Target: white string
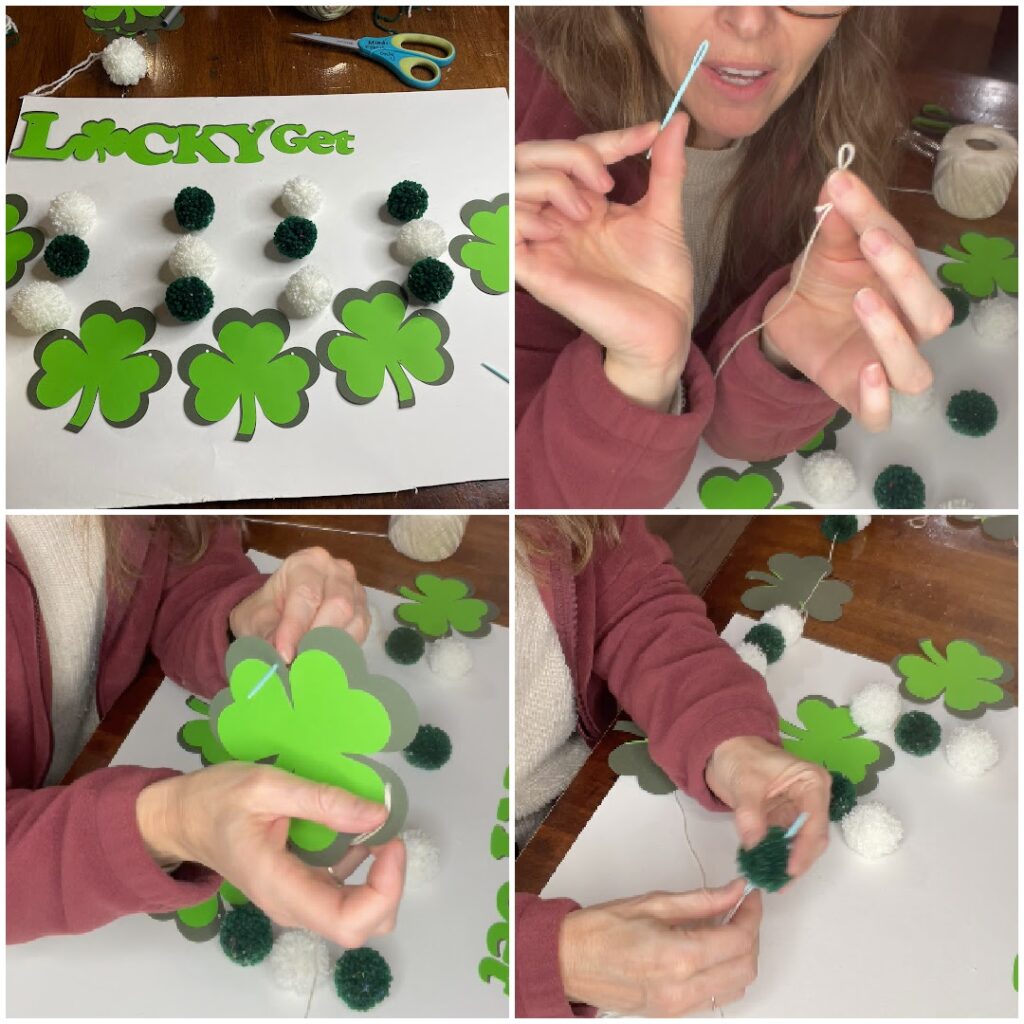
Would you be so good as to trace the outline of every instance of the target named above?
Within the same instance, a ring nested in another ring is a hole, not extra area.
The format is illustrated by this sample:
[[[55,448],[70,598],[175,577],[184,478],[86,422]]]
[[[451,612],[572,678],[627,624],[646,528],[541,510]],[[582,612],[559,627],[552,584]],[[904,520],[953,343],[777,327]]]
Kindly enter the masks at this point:
[[[51,95],[60,89],[76,76],[101,58],[102,51],[97,51],[92,53],[84,60],[67,71],[59,78],[53,82],[39,87],[26,95],[30,96],[47,96]]]
[[[384,806],[387,813],[383,822],[375,828],[354,838],[350,845],[353,846],[359,845],[364,843],[381,831],[386,825],[390,817],[392,806],[392,788],[390,782],[385,782],[384,789]]]
[[[740,336],[728,350],[715,371],[714,376],[717,379],[725,365],[744,340],[760,331],[781,314],[796,293],[812,246],[827,216],[834,209],[834,202],[817,205],[814,209],[818,219],[800,259],[796,275],[791,281],[788,294],[782,303],[772,315]],[[836,170],[847,170],[855,157],[855,147],[850,143],[844,143],[838,151]]]
[[[832,559],[836,544],[836,540],[833,536],[830,547],[829,554],[827,560],[829,564],[827,569],[816,582],[807,596],[799,606],[798,611],[802,612],[805,624],[809,615],[806,608],[819,586],[834,570],[832,563]]]
[[[268,524],[306,530],[313,530],[359,536],[375,537],[387,539],[389,534],[380,532],[370,531],[351,530],[342,528],[317,524],[272,519],[261,517],[243,517],[244,521],[256,524]]]

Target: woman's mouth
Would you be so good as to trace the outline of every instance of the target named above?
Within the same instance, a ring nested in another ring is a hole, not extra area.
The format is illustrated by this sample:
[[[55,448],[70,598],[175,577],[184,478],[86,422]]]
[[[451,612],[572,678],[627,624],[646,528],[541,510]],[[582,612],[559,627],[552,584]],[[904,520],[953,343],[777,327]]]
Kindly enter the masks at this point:
[[[752,99],[764,92],[774,72],[772,68],[745,63],[705,62],[700,69],[720,91],[731,98],[738,99]]]

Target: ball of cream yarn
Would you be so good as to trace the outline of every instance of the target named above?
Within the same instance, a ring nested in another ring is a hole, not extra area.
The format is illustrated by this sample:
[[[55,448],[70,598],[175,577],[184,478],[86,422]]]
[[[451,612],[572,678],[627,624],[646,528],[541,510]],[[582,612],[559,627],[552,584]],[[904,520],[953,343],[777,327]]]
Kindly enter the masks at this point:
[[[394,515],[390,517],[389,538],[398,552],[417,561],[429,562],[440,561],[451,556],[459,548],[469,515]]]

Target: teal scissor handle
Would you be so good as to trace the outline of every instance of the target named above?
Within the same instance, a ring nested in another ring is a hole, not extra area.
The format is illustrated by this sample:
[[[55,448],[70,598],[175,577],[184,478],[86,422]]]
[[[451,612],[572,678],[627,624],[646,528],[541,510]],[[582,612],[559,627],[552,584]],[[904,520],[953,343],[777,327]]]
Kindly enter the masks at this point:
[[[451,42],[440,37],[411,33],[401,33],[388,37],[362,37],[357,42],[359,51],[369,58],[385,65],[406,85],[422,89],[434,88],[440,81],[440,68],[448,66],[455,59],[455,48]],[[407,44],[429,45],[441,50],[443,55],[438,57]],[[426,69],[432,76],[428,79],[420,79],[412,73],[415,68]]]

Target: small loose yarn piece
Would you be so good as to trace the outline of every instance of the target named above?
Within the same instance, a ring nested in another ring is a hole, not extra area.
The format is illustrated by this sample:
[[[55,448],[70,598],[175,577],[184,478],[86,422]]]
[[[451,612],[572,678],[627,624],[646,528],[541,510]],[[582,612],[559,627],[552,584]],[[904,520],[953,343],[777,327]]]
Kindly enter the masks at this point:
[[[39,334],[62,327],[68,322],[72,312],[70,304],[60,287],[51,282],[32,282],[22,287],[15,296],[11,305],[11,312],[18,324],[28,333]]]
[[[993,734],[975,722],[954,729],[944,748],[945,759],[957,773],[966,777],[978,777],[991,769],[998,762],[1000,754],[999,744]]]
[[[853,851],[870,860],[879,859],[892,853],[897,849],[903,839],[903,826],[899,819],[882,803],[877,801],[861,802],[842,818],[840,824],[845,842]]]
[[[976,503],[970,499],[962,497],[955,497],[941,502],[937,507],[945,510],[966,510],[973,509],[978,507]]]
[[[829,540],[838,543],[843,543],[849,540],[859,532],[857,517],[853,515],[830,515],[823,518],[820,526],[822,534]]]
[[[964,390],[952,395],[946,409],[946,418],[953,430],[968,437],[981,437],[987,435],[995,427],[998,417],[998,409],[993,399],[985,393],[977,390]]]
[[[741,642],[735,649],[737,654],[743,662],[763,676],[767,672],[768,664],[767,657],[761,649],[753,644],[746,642]]]
[[[368,1011],[384,1000],[390,992],[392,974],[388,963],[380,953],[368,946],[347,951],[340,956],[335,965],[334,978],[337,994],[350,1009],[362,1012]]]
[[[740,873],[754,885],[768,892],[777,891],[790,880],[787,869],[791,841],[786,836],[786,830],[777,826],[771,826],[763,840],[749,850],[740,848],[737,853],[737,863]]]
[[[394,185],[389,194],[386,205],[388,213],[396,220],[406,222],[423,216],[427,209],[429,198],[427,192],[421,184],[408,180],[403,180]]]
[[[892,464],[883,469],[876,479],[873,490],[876,502],[881,509],[919,509],[925,507],[925,486],[921,477],[910,467],[897,464]]]
[[[923,414],[933,408],[936,402],[936,393],[934,385],[930,385],[925,390],[915,394],[901,392],[890,387],[890,402],[893,415],[901,419],[913,419]]]
[[[425,770],[437,770],[449,761],[452,751],[451,739],[446,732],[438,727],[428,724],[420,726],[413,741],[404,749],[403,755],[408,763],[415,767]]]
[[[430,835],[422,829],[411,828],[402,832],[399,837],[403,841],[406,851],[406,891],[421,890],[436,878],[440,871],[440,853],[438,845]]]
[[[832,780],[831,785],[829,809],[829,821],[837,822],[844,818],[857,804],[856,787],[846,776],[833,770],[830,774]]]
[[[222,922],[219,936],[222,949],[231,961],[242,966],[250,966],[259,963],[269,955],[273,945],[273,935],[271,923],[266,914],[253,904],[247,903],[228,912]]]
[[[44,252],[44,261],[49,270],[57,277],[66,278],[74,277],[83,271],[88,264],[90,252],[88,245],[80,238],[74,235],[58,235],[50,241]]]
[[[113,84],[124,86],[134,86],[148,74],[146,52],[135,38],[125,36],[112,40],[102,52],[101,63]]]
[[[473,657],[468,643],[460,637],[453,635],[435,641],[428,645],[426,652],[427,663],[431,671],[439,677],[450,680],[460,679],[469,673],[473,665]]]
[[[444,231],[438,223],[420,217],[403,225],[397,232],[395,243],[395,255],[400,263],[411,266],[420,260],[429,257],[439,257],[446,251],[448,242]]]
[[[983,219],[997,214],[1006,203],[1017,171],[1018,147],[1016,139],[1004,130],[986,125],[968,124],[954,127],[945,133],[935,160],[932,185],[933,196],[941,208],[963,219]]]
[[[410,270],[407,281],[407,287],[410,293],[422,302],[429,304],[439,302],[450,293],[454,280],[454,273],[445,263],[428,256],[414,264]]]
[[[204,229],[212,222],[215,212],[215,203],[212,196],[204,189],[193,186],[188,186],[179,191],[174,201],[174,212],[180,227],[187,231],[196,231]]]
[[[804,616],[795,608],[789,605],[779,604],[765,612],[760,621],[761,623],[771,625],[779,629],[783,636],[787,648],[791,647],[803,635],[804,621]]]
[[[165,302],[168,312],[176,319],[182,322],[195,322],[206,316],[212,309],[214,302],[214,296],[208,285],[200,277],[183,277],[175,280],[167,288],[165,294]]]
[[[894,728],[901,706],[901,699],[897,685],[881,682],[874,682],[866,685],[853,696],[849,706],[850,714],[854,722],[866,733],[888,732]]]
[[[397,627],[390,632],[385,643],[385,651],[390,658],[398,664],[409,665],[416,663],[423,656],[425,648],[425,641],[422,635],[418,630],[407,627]]]
[[[935,718],[925,712],[919,711],[903,713],[897,721],[894,735],[898,746],[905,752],[914,756],[921,757],[930,754],[938,747],[941,737],[941,727]]]
[[[293,313],[300,317],[312,317],[327,307],[333,296],[333,290],[329,280],[325,274],[313,265],[303,267],[289,277],[284,291],[285,298]]]
[[[282,988],[304,996],[310,992],[318,981],[328,975],[330,968],[330,958],[326,942],[319,935],[303,929],[283,931],[274,942],[267,961],[274,983]]]
[[[319,186],[309,178],[298,176],[288,180],[283,187],[281,195],[281,203],[287,214],[305,218],[312,218],[321,208],[323,201],[323,195]]]
[[[836,451],[819,451],[805,459],[801,468],[801,478],[805,489],[814,500],[827,507],[833,507],[848,500],[857,487],[857,475],[850,460]]]
[[[750,629],[744,637],[744,642],[749,643],[761,650],[769,665],[777,662],[786,649],[785,639],[780,629],[770,624],[762,621]]]
[[[461,544],[469,518],[469,515],[392,515],[389,520],[388,537],[395,550],[409,558],[423,562],[440,561],[452,556]]]
[[[50,205],[48,211],[47,226],[52,235],[73,235],[82,238],[93,228],[97,220],[97,208],[95,202],[87,194],[71,189],[57,195]]]
[[[211,247],[200,237],[195,235],[186,235],[176,243],[168,262],[171,271],[175,277],[197,277],[209,282],[217,268],[217,258]]]
[[[972,304],[970,297],[960,288],[952,286],[947,286],[939,289],[950,303],[953,309],[953,317],[951,326],[958,326],[966,321],[971,312]]]
[[[306,218],[295,216],[288,216],[280,222],[274,232],[273,241],[280,254],[290,259],[299,259],[304,257],[312,251],[317,241],[317,229],[315,224]]]
[[[1015,341],[1018,333],[1018,304],[1016,300],[1004,295],[998,295],[991,298],[983,300],[971,306],[970,321],[973,331],[984,344],[993,347],[1005,348]]]

